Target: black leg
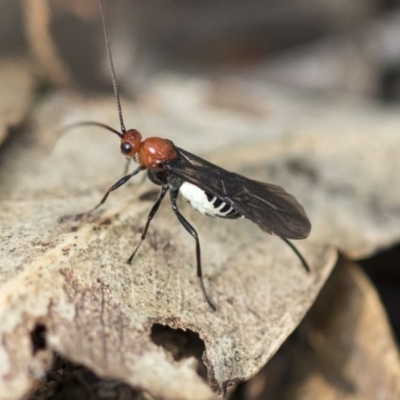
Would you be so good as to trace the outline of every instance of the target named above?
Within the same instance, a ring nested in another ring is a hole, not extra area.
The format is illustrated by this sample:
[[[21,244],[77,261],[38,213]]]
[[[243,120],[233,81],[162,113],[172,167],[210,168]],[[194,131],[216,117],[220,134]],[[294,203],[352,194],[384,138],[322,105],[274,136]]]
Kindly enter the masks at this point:
[[[195,239],[196,245],[196,253],[197,271],[197,275],[200,281],[200,284],[205,298],[208,303],[213,310],[216,311],[216,307],[211,301],[206,292],[202,276],[200,243],[197,232],[190,224],[182,215],[179,211],[176,204],[176,199],[179,191],[171,190],[170,191],[171,206],[179,221],[186,230]]]
[[[303,266],[306,270],[308,272],[310,272],[310,268],[308,264],[302,255],[299,251],[288,239],[281,237],[282,240],[287,244],[288,244],[298,257],[300,260]]]
[[[153,218],[157,212],[162,201],[165,196],[165,195],[168,190],[168,186],[166,185],[164,186],[163,186],[161,191],[157,200],[154,204],[148,216],[146,224],[141,236],[141,239],[139,243],[134,251],[127,261],[130,264],[135,256],[138,250],[142,243],[145,239],[150,223]]]
[[[107,190],[107,191],[100,202],[92,209],[87,212],[80,214],[75,215],[75,219],[77,220],[83,217],[84,216],[88,215],[104,204],[108,197],[111,192],[114,191],[124,184],[130,179],[137,174],[143,170],[142,166],[137,168],[137,169],[132,172],[132,173],[125,176],[120,179]]]

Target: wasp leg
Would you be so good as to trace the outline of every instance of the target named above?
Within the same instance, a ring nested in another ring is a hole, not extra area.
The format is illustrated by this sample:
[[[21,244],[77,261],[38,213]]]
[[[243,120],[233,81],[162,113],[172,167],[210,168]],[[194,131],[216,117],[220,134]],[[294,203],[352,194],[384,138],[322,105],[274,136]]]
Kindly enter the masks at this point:
[[[109,188],[99,203],[93,208],[87,212],[71,216],[66,216],[61,218],[61,221],[68,220],[66,219],[71,219],[78,220],[85,216],[89,215],[103,204],[105,203],[109,195],[112,191],[114,191],[124,184],[130,179],[137,174],[143,170],[142,166],[137,168],[137,169],[132,172],[132,173],[125,176],[120,179],[114,184]]]
[[[293,250],[300,260],[303,266],[308,273],[310,273],[310,268],[308,264],[300,252],[288,239],[281,237],[282,240]]]
[[[146,236],[150,223],[157,212],[162,201],[165,196],[165,195],[169,188],[168,185],[164,185],[166,186],[163,186],[158,198],[154,204],[148,216],[146,224],[141,236],[141,239],[136,248],[127,261],[130,264],[135,256]]]
[[[124,174],[122,175],[127,175],[128,173],[129,168],[132,158],[128,158],[126,162],[124,170]]]
[[[216,307],[211,301],[207,294],[204,284],[202,275],[201,260],[200,242],[199,241],[198,234],[194,228],[190,224],[182,215],[179,211],[176,204],[176,199],[178,194],[178,190],[170,190],[170,197],[172,209],[176,215],[179,221],[186,230],[195,239],[196,245],[196,253],[197,271],[197,275],[200,281],[201,288],[203,292],[205,298],[210,307],[216,312]]]

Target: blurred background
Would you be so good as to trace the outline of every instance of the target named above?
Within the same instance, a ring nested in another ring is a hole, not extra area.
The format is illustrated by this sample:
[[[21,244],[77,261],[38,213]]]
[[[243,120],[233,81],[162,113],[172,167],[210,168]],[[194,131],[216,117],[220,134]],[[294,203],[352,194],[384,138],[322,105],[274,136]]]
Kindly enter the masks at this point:
[[[386,101],[398,101],[400,96],[400,0],[394,0],[250,0],[246,1],[232,0],[179,0],[159,1],[118,0],[105,2],[119,84],[126,95],[134,96],[144,88],[153,75],[166,70],[181,71],[189,74],[234,75],[260,83],[266,81],[284,85],[326,92],[343,91]],[[8,55],[25,57],[29,50],[42,84],[54,86],[74,86],[93,91],[110,90],[110,76],[106,59],[97,2],[93,0],[20,0],[2,0],[0,4],[0,46],[2,56]]]
[[[400,103],[400,0],[152,0],[104,0],[120,94],[132,99],[139,98],[156,75],[170,72],[213,79],[233,77],[249,84],[258,86],[274,84],[318,96],[353,96],[374,102],[379,106],[391,106]],[[34,76],[36,96],[66,87],[91,94],[113,93],[97,0],[0,0],[0,59],[5,60],[19,60]],[[376,286],[388,313],[395,336],[400,340],[400,245],[360,262]]]

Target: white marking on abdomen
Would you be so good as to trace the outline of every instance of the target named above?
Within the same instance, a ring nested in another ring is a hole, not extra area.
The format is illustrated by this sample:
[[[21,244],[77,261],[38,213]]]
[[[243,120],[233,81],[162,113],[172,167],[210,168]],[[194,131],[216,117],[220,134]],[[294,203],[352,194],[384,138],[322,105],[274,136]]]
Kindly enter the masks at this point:
[[[205,192],[201,189],[194,185],[187,182],[184,182],[180,187],[179,191],[184,198],[187,199],[193,208],[203,214],[214,217],[222,217],[226,216],[233,211],[232,207],[228,206],[225,202],[222,202],[215,197],[209,200]],[[228,208],[222,212],[221,211],[224,207]],[[218,206],[214,205],[215,202],[217,202]]]

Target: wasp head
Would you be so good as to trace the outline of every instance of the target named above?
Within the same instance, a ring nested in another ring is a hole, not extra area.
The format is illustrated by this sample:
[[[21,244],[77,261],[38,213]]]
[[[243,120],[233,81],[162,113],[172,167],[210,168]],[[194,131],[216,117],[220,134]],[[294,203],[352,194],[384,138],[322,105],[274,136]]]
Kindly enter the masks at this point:
[[[131,130],[126,131],[121,138],[121,143],[120,148],[123,155],[127,157],[132,157],[136,155],[140,149],[142,136],[138,131],[134,129],[129,129]]]

